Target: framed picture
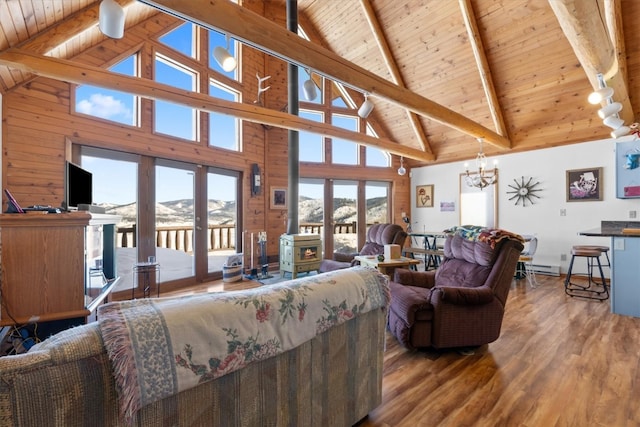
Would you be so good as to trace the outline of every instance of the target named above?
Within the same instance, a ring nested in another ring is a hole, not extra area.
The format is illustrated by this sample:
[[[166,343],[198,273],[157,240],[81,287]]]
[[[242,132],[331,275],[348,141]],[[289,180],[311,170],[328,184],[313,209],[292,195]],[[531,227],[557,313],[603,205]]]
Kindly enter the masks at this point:
[[[287,197],[287,188],[281,188],[271,187],[271,200],[270,209],[281,209],[283,210],[288,208]]]
[[[434,205],[433,195],[434,187],[433,185],[424,185],[420,186],[416,186],[416,207],[433,207]]]
[[[602,201],[602,190],[603,186],[602,179],[602,167],[571,170],[566,170],[566,198],[567,202],[584,201]]]

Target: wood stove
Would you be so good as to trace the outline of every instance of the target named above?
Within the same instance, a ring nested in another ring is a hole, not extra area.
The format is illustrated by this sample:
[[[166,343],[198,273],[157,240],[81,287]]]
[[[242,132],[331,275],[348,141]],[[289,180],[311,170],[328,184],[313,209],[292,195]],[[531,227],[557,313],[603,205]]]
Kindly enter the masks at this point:
[[[322,242],[319,235],[309,234],[283,234],[280,238],[280,272],[283,277],[285,272],[292,272],[292,278],[296,278],[297,273],[313,271],[318,271],[322,257]]]

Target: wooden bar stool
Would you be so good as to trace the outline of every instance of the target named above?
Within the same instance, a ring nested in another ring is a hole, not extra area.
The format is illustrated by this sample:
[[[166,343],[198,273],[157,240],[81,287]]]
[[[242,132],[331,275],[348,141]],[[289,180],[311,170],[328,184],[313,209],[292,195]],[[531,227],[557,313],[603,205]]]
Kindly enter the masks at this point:
[[[609,253],[609,247],[607,246],[595,245],[575,245],[574,248],[583,249],[596,249],[601,251],[605,255],[607,263],[602,265],[605,266],[609,268],[612,266],[611,265],[608,253]]]
[[[570,296],[575,297],[580,297],[602,301],[609,298],[609,293],[600,258],[603,253],[607,254],[607,262],[608,260],[608,247],[589,245],[577,245],[572,247],[572,256],[565,281],[565,293]],[[587,261],[587,284],[582,284],[571,281],[573,265],[576,257],[584,257]],[[600,274],[601,282],[594,281],[593,267],[597,264]]]

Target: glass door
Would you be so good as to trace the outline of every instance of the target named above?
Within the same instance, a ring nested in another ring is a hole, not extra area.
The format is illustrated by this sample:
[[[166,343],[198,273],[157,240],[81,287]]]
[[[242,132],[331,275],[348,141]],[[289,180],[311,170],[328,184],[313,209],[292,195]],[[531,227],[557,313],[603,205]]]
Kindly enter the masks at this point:
[[[238,179],[238,173],[210,167],[207,176],[207,228],[206,233],[207,245],[208,273],[221,272],[222,268],[229,256],[242,250],[238,245]]]
[[[155,168],[155,246],[155,257],[160,266],[160,283],[188,278],[195,277],[195,259],[194,255],[195,243],[195,180],[196,166],[167,160],[157,160]]]
[[[121,219],[116,225],[116,276],[121,278],[113,291],[117,292],[131,289],[133,285],[133,278],[132,271],[137,259],[137,228],[138,224],[137,209],[137,183],[139,156],[131,154],[88,147],[82,147],[80,165],[92,173],[93,204],[103,207],[107,214],[119,215]]]
[[[333,190],[333,224],[334,228],[333,232],[334,248],[334,252],[345,253],[353,253],[358,252],[358,238],[357,234],[358,230],[358,183],[351,181],[334,181]]]

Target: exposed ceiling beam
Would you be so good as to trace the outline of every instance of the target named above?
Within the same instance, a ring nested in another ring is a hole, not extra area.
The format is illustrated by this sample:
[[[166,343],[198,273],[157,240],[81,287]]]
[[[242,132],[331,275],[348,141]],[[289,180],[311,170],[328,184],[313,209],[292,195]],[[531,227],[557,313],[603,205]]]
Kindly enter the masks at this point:
[[[508,136],[508,133],[495,89],[491,72],[480,35],[472,5],[470,0],[459,0],[460,6],[474,56],[490,111],[496,130],[500,135]]]
[[[394,83],[402,87],[406,87],[399,69],[390,49],[385,36],[369,0],[359,0],[364,10],[365,16],[375,39],[382,54],[383,59],[393,79]],[[415,113],[407,110],[407,116],[416,136],[422,147],[426,152],[433,153],[424,130]]]
[[[615,50],[611,41],[611,37],[607,28],[605,13],[601,8],[598,0],[549,0],[550,5],[556,16],[564,33],[568,40],[594,89],[600,89],[596,76],[599,72],[603,75],[608,86],[614,89],[614,99],[622,104],[623,108],[619,115],[628,124],[634,122],[634,114],[629,98],[629,93],[624,75],[620,70]]]
[[[253,122],[293,130],[303,131],[346,140],[381,149],[396,155],[422,161],[432,160],[430,155],[420,150],[399,144],[393,141],[343,129],[327,124],[301,118],[298,116],[266,108],[253,104],[244,104],[215,98],[205,94],[183,90],[147,79],[123,75],[100,68],[63,59],[48,57],[13,48],[0,52],[0,64],[45,77],[76,84],[92,85],[128,93],[155,100],[161,100],[180,104],[199,110],[229,115]]]
[[[413,92],[392,83],[350,62],[330,51],[297,36],[279,25],[228,0],[193,0],[186,2],[182,0],[139,0],[142,2],[207,28],[227,33],[242,42],[253,47],[300,66],[312,69],[344,84],[356,88],[445,125],[476,138],[483,138],[487,142],[501,149],[508,149],[512,146],[510,140],[462,115]]]
[[[95,26],[98,22],[99,14],[100,0],[69,16],[57,24],[49,27],[15,47],[41,54],[46,54],[83,32]],[[137,0],[119,0],[118,2],[122,7],[126,8],[135,3]]]
[[[620,0],[604,0],[606,22],[608,30],[614,50],[618,66],[619,73],[621,73],[624,82],[628,82],[628,78],[626,52],[624,37],[622,17],[621,4]]]

